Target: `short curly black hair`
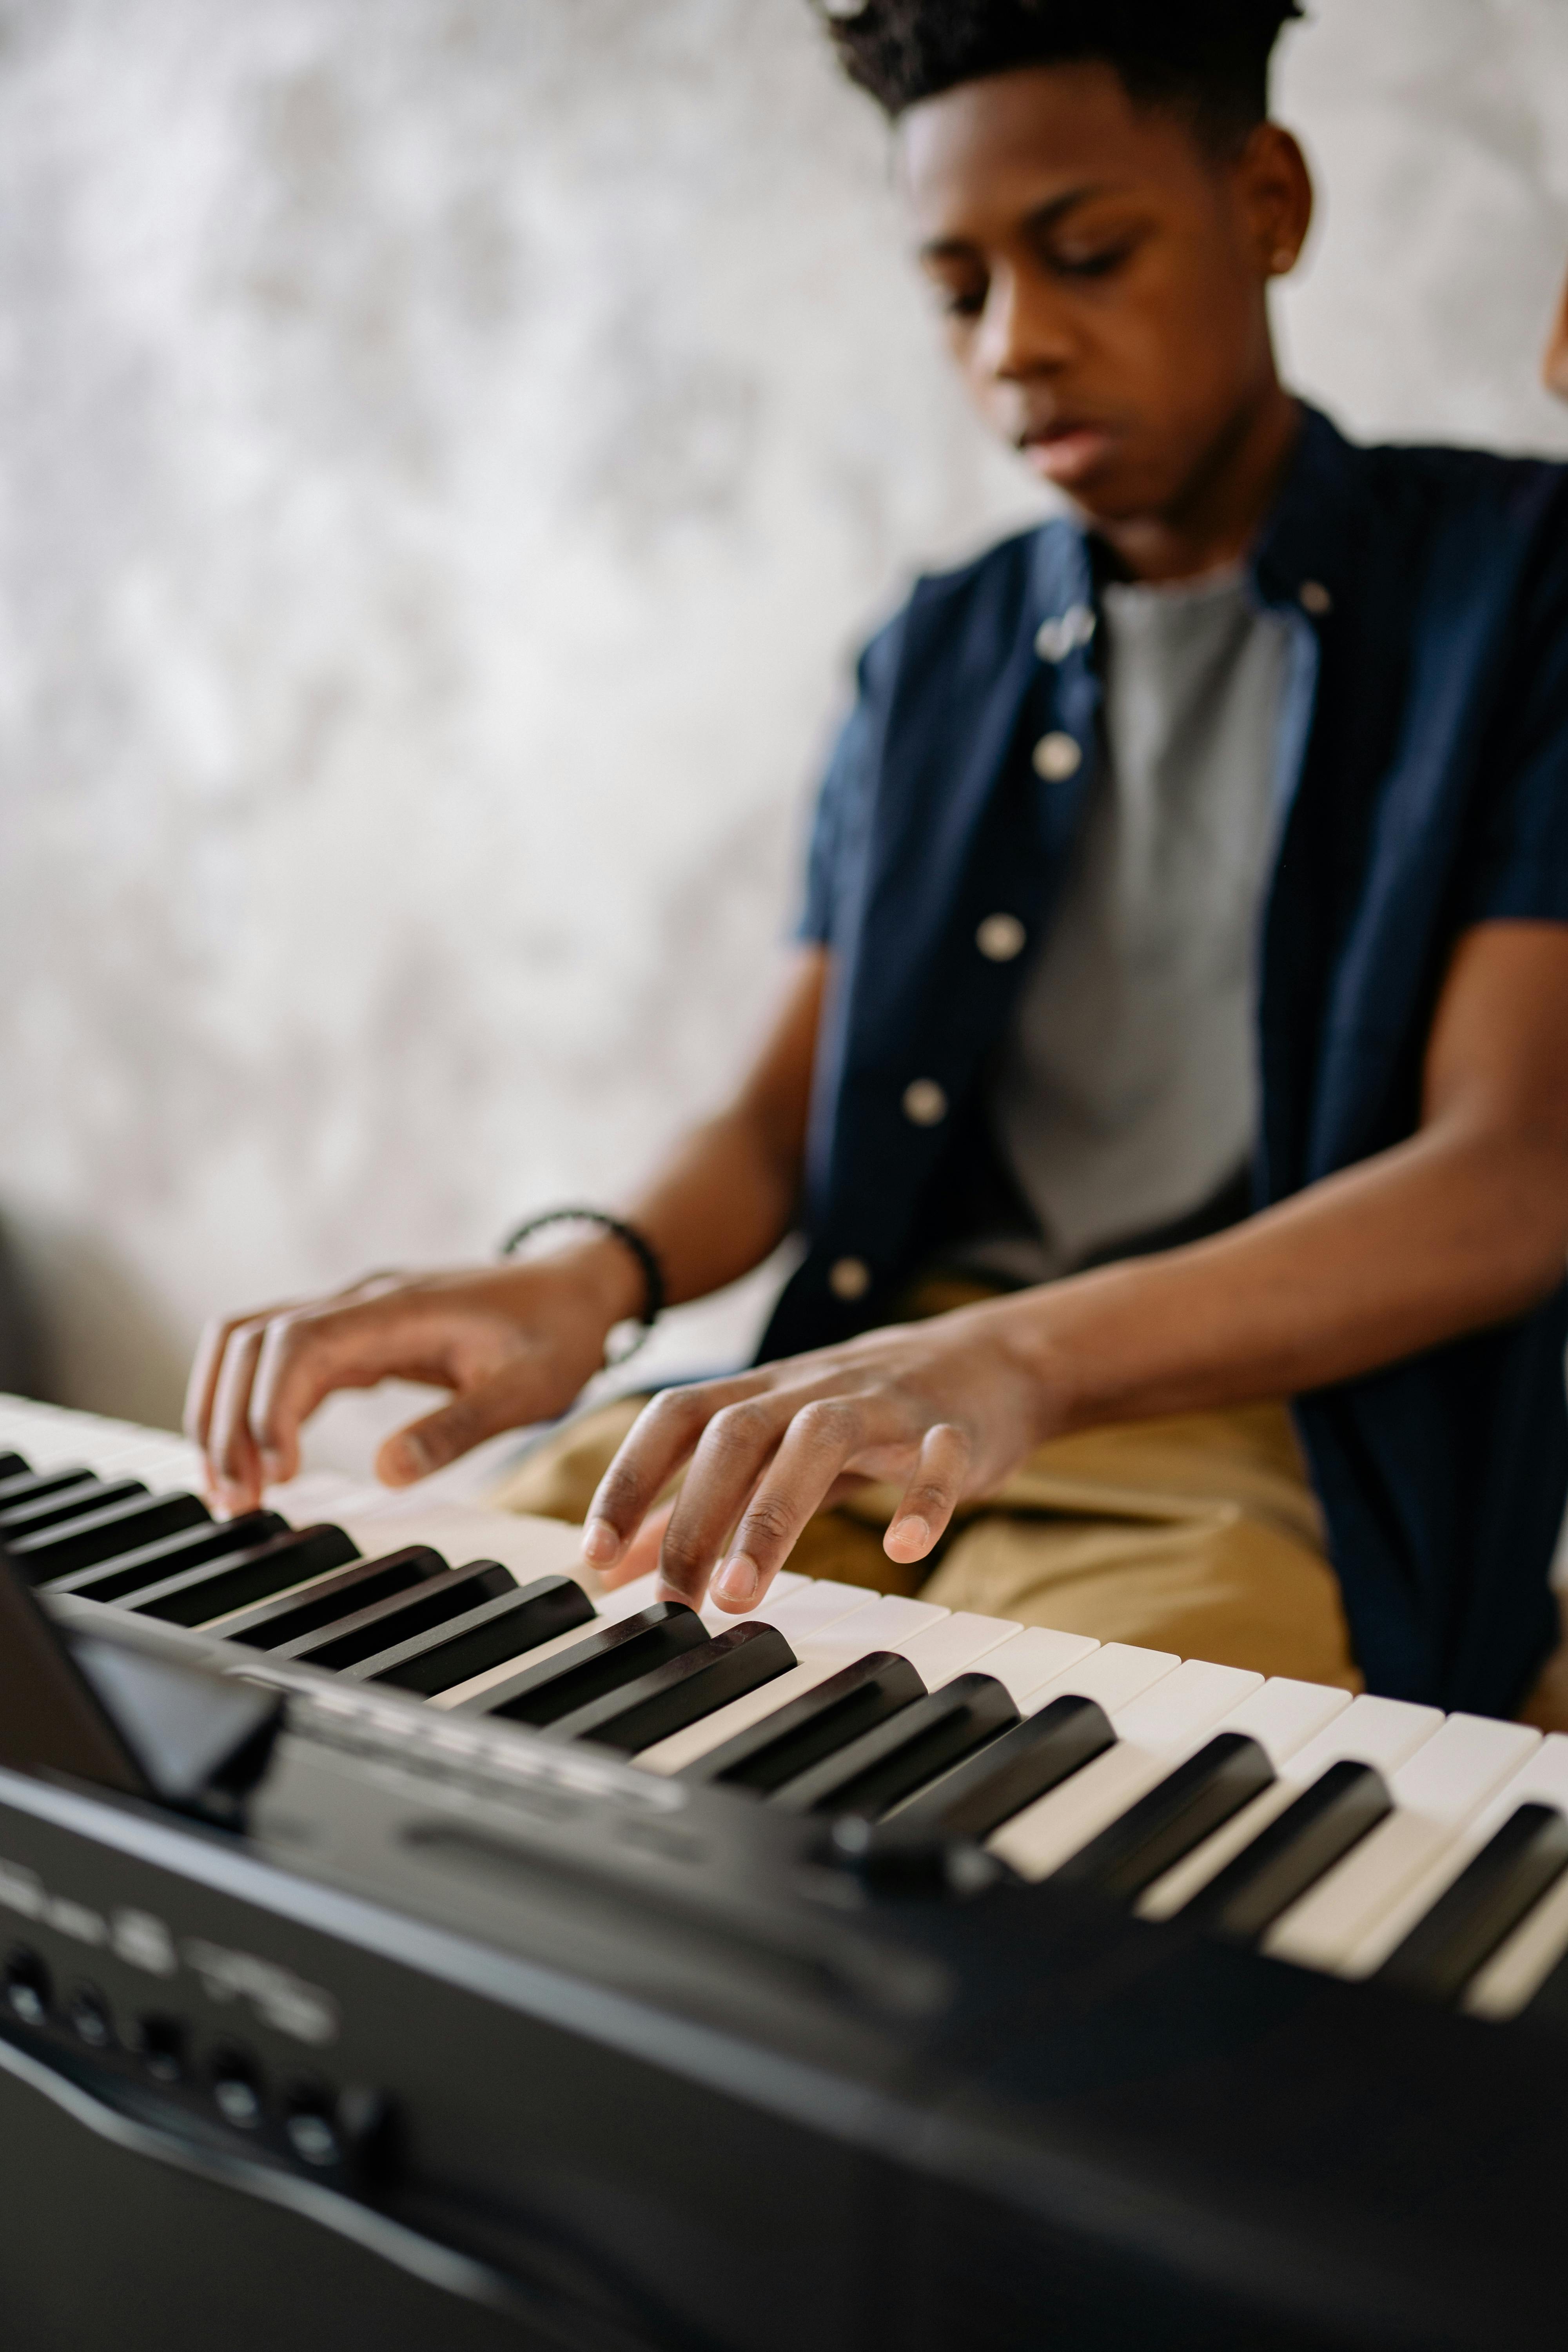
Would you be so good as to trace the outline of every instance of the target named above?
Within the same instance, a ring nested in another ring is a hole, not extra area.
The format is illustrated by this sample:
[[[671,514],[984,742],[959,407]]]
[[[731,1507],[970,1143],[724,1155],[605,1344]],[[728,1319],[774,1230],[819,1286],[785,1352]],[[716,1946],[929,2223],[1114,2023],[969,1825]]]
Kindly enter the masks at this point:
[[[847,75],[877,100],[890,117],[962,83],[1028,65],[1103,60],[1114,69],[1134,101],[1179,110],[1211,143],[1232,144],[1266,118],[1269,59],[1281,26],[1304,13],[1296,0],[815,0]]]

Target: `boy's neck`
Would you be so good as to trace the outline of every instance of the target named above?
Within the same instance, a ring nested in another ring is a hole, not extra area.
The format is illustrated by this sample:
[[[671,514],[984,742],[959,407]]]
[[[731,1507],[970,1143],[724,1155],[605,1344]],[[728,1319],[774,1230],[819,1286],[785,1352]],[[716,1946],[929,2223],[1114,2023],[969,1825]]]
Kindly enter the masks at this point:
[[[1085,518],[1131,580],[1162,583],[1194,579],[1241,561],[1247,553],[1274,505],[1292,456],[1302,419],[1298,404],[1272,376],[1260,397],[1241,412],[1175,503],[1162,511],[1116,520]]]

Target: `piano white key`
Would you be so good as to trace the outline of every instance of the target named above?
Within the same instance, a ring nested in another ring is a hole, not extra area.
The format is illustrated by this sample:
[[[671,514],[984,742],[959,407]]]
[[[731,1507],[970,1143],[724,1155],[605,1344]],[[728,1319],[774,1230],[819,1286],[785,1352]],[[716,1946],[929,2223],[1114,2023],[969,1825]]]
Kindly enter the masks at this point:
[[[1363,1696],[1351,1700],[1345,1692],[1275,1678],[1215,1728],[1247,1730],[1261,1739],[1279,1775],[1274,1786],[1263,1792],[1145,1892],[1138,1906],[1142,1916],[1160,1919],[1173,1915],[1333,1763],[1350,1758],[1390,1773],[1438,1729],[1444,1718],[1438,1709]],[[1318,1709],[1295,1696],[1303,1692],[1328,1705],[1328,1721],[1310,1730]]]
[[[1133,1654],[1161,1664],[1141,1692],[1110,1717],[1119,1743],[994,1832],[988,1845],[1024,1876],[1035,1880],[1047,1875],[1109,1824],[1209,1737],[1217,1719],[1246,1693],[1237,1684],[1258,1687],[1263,1677],[1194,1660],[1183,1664],[1156,1653]],[[1115,1645],[1110,1643],[1058,1679],[1058,1696],[1075,1691],[1100,1698],[1100,1691],[1086,1687]]]
[[[739,1613],[721,1609],[709,1598],[700,1612],[705,1625],[711,1633],[721,1633],[754,1616],[759,1622],[773,1622],[772,1609],[782,1606],[786,1599],[807,1587],[809,1580],[795,1572],[784,1570],[775,1575],[764,1601],[751,1611]]]
[[[1393,1776],[1389,1787],[1396,1810],[1280,1919],[1263,1941],[1266,1952],[1305,1965],[1349,1973],[1352,1954],[1356,1954],[1358,1974],[1374,1963],[1365,1957],[1373,1932],[1502,1780],[1512,1774],[1542,1736],[1527,1727],[1455,1714]]]
[[[799,1589],[789,1591],[781,1599],[774,1598],[775,1585],[757,1612],[759,1621],[775,1626],[798,1654],[829,1627],[873,1604],[881,1597],[868,1589],[833,1581],[803,1579]]]
[[[1346,1959],[1345,1972],[1361,1975],[1376,1969],[1521,1803],[1550,1804],[1568,1813],[1568,1739],[1557,1735],[1546,1739],[1523,1726],[1499,1727],[1521,1737],[1518,1767],[1494,1784],[1491,1793],[1461,1822],[1427,1865],[1390,1906]]]
[[[974,1670],[990,1673],[990,1656],[1023,1629],[1016,1622],[970,1612],[956,1612],[901,1641],[898,1646],[921,1675],[929,1691],[933,1691],[961,1674]]]
[[[1027,1625],[986,1656],[984,1671],[1002,1682],[1023,1715],[1035,1713],[1048,1696],[1059,1696],[1054,1686],[1067,1672],[1101,1646],[1093,1638]]]
[[[1079,1696],[1095,1700],[1112,1717],[1182,1664],[1177,1655],[1117,1643],[1106,1643],[1077,1661],[1031,1694],[1028,1712],[1033,1713],[1060,1696]]]
[[[1515,2014],[1531,1997],[1568,1949],[1568,1881],[1566,1877],[1552,1889],[1479,1973],[1468,1989],[1461,2006],[1476,2014],[1495,2019]],[[1467,1844],[1481,1844],[1521,1802],[1549,1803],[1568,1815],[1568,1738],[1551,1734],[1515,1778],[1492,1801],[1467,1835]]]

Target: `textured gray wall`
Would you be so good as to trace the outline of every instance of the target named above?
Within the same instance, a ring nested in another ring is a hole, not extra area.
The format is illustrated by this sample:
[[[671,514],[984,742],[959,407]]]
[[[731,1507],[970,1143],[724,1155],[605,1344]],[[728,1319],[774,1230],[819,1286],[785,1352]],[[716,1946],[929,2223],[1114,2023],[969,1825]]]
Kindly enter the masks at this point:
[[[769,987],[810,782],[855,639],[916,564],[965,551],[1037,505],[959,408],[902,255],[879,122],[831,74],[799,0],[0,0],[0,1197],[51,1325],[56,1386],[69,1402],[163,1417],[202,1315],[382,1264],[475,1253],[527,1205],[615,1189],[726,1078]],[[1536,354],[1568,247],[1568,10],[1560,0],[1321,0],[1289,45],[1278,94],[1328,184],[1307,268],[1279,302],[1293,375],[1358,431],[1568,449],[1568,425],[1533,387]]]

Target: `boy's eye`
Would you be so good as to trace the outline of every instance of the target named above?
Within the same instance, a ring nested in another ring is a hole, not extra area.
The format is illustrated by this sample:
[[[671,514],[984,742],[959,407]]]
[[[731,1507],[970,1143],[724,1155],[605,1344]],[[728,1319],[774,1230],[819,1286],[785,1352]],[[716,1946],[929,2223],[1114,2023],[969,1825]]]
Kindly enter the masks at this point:
[[[987,289],[972,287],[962,289],[945,289],[941,295],[941,307],[945,316],[964,319],[978,318],[984,310],[987,297]]]
[[[1110,275],[1130,257],[1133,248],[1130,242],[1123,241],[1086,253],[1057,253],[1052,257],[1052,266],[1058,275],[1077,278],[1098,278]]]

